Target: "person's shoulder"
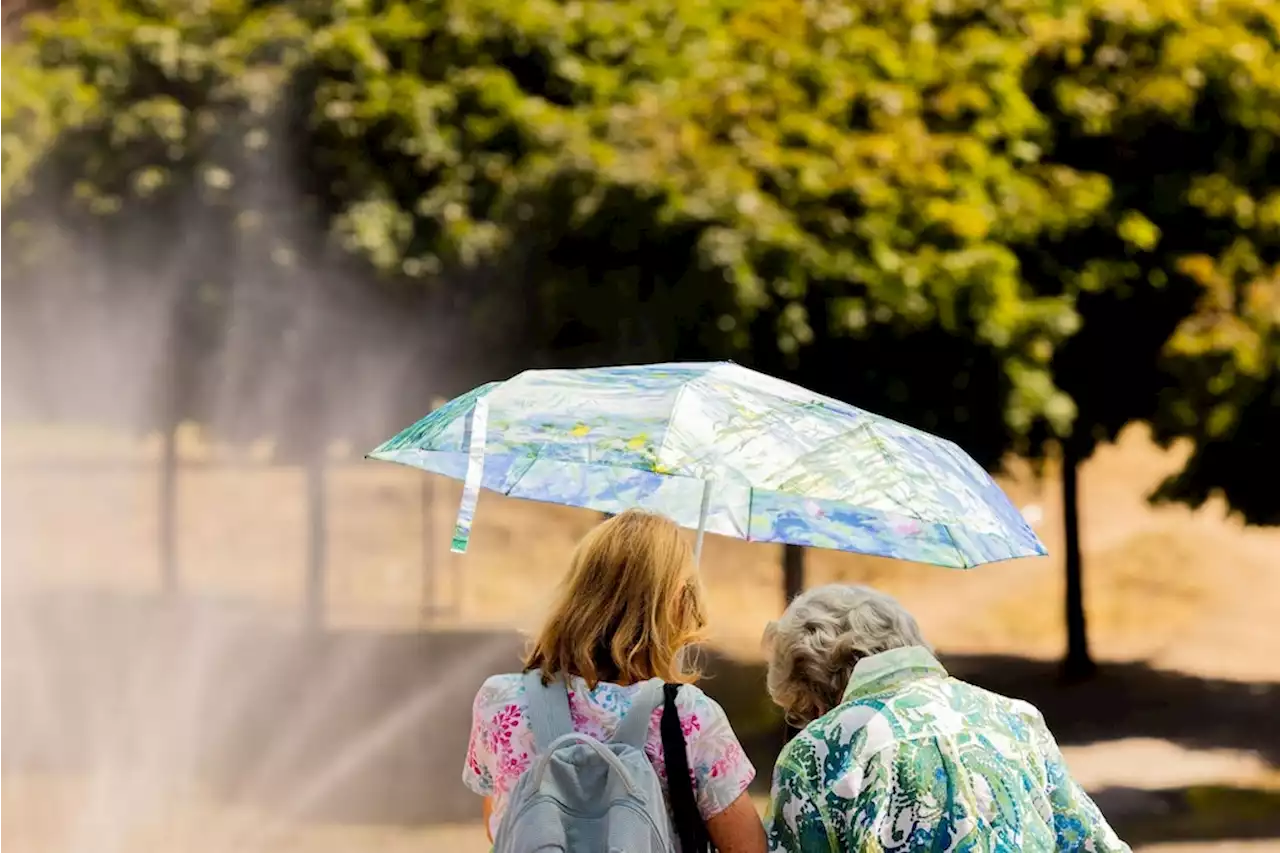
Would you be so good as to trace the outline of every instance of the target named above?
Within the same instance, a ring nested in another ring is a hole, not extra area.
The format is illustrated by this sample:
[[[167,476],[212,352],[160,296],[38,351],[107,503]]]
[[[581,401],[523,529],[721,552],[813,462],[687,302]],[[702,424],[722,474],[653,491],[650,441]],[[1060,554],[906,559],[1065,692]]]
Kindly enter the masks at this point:
[[[795,775],[818,778],[814,774],[821,762],[821,756],[828,754],[829,731],[824,724],[826,716],[812,722],[789,739],[780,752],[775,763],[775,772],[779,775]]]
[[[1028,701],[1007,697],[1001,697],[1011,713],[1034,733],[1039,734],[1049,731],[1043,715],[1039,709]]]
[[[475,708],[489,708],[517,703],[523,699],[525,691],[523,673],[504,673],[490,676],[483,682],[476,694],[474,704]]]
[[[950,676],[942,682],[954,701],[964,704],[984,704],[1003,709],[1011,709],[1016,705],[1024,705],[1031,707],[1028,703],[1000,694],[954,676]]]
[[[725,718],[726,714],[721,704],[695,684],[680,684],[676,697],[676,707],[682,717],[690,715],[698,715],[704,717]]]
[[[974,698],[978,702],[986,705],[991,712],[998,713],[1007,719],[1036,730],[1044,729],[1046,725],[1043,715],[1035,705],[1027,701],[993,692],[961,680],[951,679],[955,690]]]
[[[686,738],[692,742],[717,743],[721,742],[728,743],[736,740],[736,734],[726,712],[719,702],[695,684],[681,684],[676,695],[675,706]]]
[[[708,703],[717,704],[699,685],[692,683],[682,683],[677,685],[677,706],[682,707]]]
[[[903,731],[895,710],[890,705],[879,701],[852,700],[842,703],[810,723],[794,737],[789,745],[795,744],[796,756],[827,756],[833,749],[846,753],[850,762],[861,763],[902,739]]]
[[[524,673],[514,672],[516,673],[502,673],[488,676],[480,687],[481,691],[498,692],[524,692]]]

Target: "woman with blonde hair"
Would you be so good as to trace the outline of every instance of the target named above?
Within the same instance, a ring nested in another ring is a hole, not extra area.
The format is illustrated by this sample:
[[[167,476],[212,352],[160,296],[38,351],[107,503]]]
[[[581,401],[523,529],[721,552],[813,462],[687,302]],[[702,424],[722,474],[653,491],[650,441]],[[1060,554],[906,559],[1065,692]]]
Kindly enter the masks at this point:
[[[536,715],[567,697],[567,722],[576,733],[606,744],[632,730],[654,772],[675,825],[673,835],[687,839],[689,821],[696,821],[708,840],[723,853],[763,853],[766,845],[762,824],[746,791],[755,774],[720,706],[694,685],[698,673],[685,665],[685,650],[702,638],[706,623],[704,603],[691,548],[676,524],[660,516],[631,509],[599,524],[578,545],[553,607],[524,660],[524,671],[487,678],[474,699],[472,731],[462,778],[467,786],[482,797],[489,838],[499,837],[505,810],[526,772],[536,765],[547,739]]]

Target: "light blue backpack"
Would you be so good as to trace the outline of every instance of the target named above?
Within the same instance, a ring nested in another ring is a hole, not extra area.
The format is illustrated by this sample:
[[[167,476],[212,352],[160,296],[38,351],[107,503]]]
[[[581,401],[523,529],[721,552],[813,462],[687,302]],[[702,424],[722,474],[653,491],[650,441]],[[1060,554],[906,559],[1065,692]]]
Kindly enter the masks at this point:
[[[644,683],[609,744],[574,732],[565,682],[561,677],[543,686],[539,670],[525,673],[529,719],[538,751],[537,758],[519,780],[509,800],[495,839],[494,853],[675,853],[671,824],[659,778],[645,754],[644,747],[651,714],[663,702],[662,685],[658,679]]]

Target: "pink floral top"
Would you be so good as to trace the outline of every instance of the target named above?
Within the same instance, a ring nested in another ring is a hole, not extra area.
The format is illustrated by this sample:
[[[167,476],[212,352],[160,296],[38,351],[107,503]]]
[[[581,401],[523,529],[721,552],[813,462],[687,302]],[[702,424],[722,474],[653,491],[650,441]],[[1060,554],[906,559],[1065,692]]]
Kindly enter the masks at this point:
[[[488,678],[475,696],[471,734],[462,780],[474,793],[494,798],[490,829],[495,834],[508,796],[537,753],[533,733],[528,725],[524,683],[521,674],[504,674]],[[697,801],[703,818],[713,817],[734,802],[746,790],[756,771],[744,753],[720,705],[695,686],[685,684],[678,693],[677,706],[685,737]],[[591,691],[582,678],[574,677],[569,681],[569,702],[575,730],[607,742],[631,704],[641,684],[625,686],[601,682]],[[665,789],[666,777],[659,728],[662,710],[660,705],[652,715],[645,750]]]

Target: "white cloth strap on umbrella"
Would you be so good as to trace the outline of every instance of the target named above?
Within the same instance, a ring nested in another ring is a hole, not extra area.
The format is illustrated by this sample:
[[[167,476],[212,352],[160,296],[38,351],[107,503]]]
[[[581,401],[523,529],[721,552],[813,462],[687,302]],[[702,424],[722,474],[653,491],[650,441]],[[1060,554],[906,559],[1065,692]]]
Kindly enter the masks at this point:
[[[470,439],[468,447],[468,459],[463,489],[450,550],[455,553],[465,553],[468,545],[472,525],[483,480],[488,414],[488,401],[482,396],[475,402],[469,417]]]

